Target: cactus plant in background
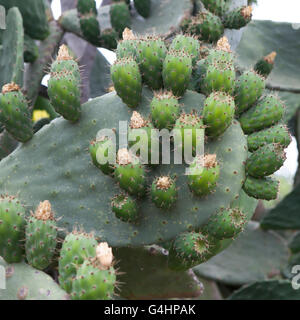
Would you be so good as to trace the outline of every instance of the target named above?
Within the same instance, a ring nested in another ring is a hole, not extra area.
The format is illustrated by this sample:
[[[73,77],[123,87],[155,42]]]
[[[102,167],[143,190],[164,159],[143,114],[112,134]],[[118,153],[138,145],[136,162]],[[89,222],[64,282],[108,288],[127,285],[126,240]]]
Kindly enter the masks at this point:
[[[227,38],[223,36],[225,29],[240,29],[250,22],[253,8],[245,6],[230,9],[226,1],[203,1],[204,7],[190,2],[181,1],[175,10],[178,23],[173,29],[163,23],[167,0],[116,1],[106,8],[108,26],[94,1],[78,1],[75,9],[63,13],[58,21],[45,21],[45,2],[36,1],[30,14],[24,9],[24,2],[15,0],[13,9],[7,1],[0,1],[9,10],[6,18],[8,28],[4,31],[0,63],[3,68],[6,60],[12,68],[0,76],[2,91],[0,97],[1,145],[0,190],[3,195],[0,200],[0,255],[4,258],[7,272],[12,279],[24,276],[19,286],[0,296],[4,299],[44,299],[44,287],[51,291],[47,298],[83,300],[113,300],[118,293],[123,298],[143,296],[137,288],[137,266],[131,263],[130,257],[142,264],[154,255],[162,270],[152,274],[160,276],[163,271],[166,278],[183,277],[192,283],[186,291],[175,289],[183,296],[193,297],[200,288],[187,272],[191,267],[199,273],[206,264],[225,253],[230,244],[239,241],[240,234],[247,230],[258,199],[273,200],[278,196],[279,182],[271,175],[282,166],[291,137],[287,127],[281,123],[285,108],[283,102],[272,93],[265,91],[266,79],[274,63],[275,53],[268,55],[249,70],[237,71],[235,55]],[[82,104],[85,87],[84,68],[62,41],[65,31],[72,32],[93,45],[116,50],[117,57],[108,74],[103,75],[106,91],[112,85],[111,92]],[[47,90],[39,85],[46,69],[50,75]],[[152,294],[159,285],[153,280],[144,297]],[[37,269],[56,275],[58,284],[50,283],[48,276]],[[163,297],[178,298],[166,287]],[[38,275],[35,286],[28,281],[34,272]],[[23,87],[23,58],[30,66],[26,68]],[[155,23],[154,34],[149,33],[150,23]],[[31,20],[38,15],[36,31]],[[145,22],[145,28],[138,27],[137,20]],[[179,32],[184,19],[186,33]],[[43,115],[37,119],[37,113],[32,116],[34,108]],[[34,39],[43,40],[39,45]]]

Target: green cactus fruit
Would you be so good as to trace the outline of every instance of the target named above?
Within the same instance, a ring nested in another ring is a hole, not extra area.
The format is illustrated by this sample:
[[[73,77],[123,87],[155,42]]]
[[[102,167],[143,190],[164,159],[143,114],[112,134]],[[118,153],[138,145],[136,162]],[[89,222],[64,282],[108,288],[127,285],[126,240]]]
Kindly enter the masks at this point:
[[[171,178],[168,176],[160,176],[153,181],[151,188],[151,198],[154,203],[156,207],[160,208],[164,210],[168,210],[174,206],[177,200],[177,190],[175,180]]]
[[[117,157],[117,162],[114,174],[116,180],[119,184],[121,188],[125,190],[130,194],[135,195],[141,197],[145,194],[146,190],[146,185],[145,169],[138,158],[132,154],[126,149],[119,149]]]
[[[257,104],[249,109],[249,110],[242,114],[239,120],[242,127],[243,131],[247,134],[267,128],[277,123],[282,117],[284,113],[284,104],[275,96],[270,94],[261,99]]]
[[[110,139],[106,137],[100,137],[95,140],[91,141],[90,144],[89,150],[92,160],[93,164],[98,168],[105,174],[109,175],[113,173],[114,169],[111,163],[108,162],[109,150],[112,146],[113,148],[113,141]]]
[[[291,141],[291,136],[288,130],[287,126],[279,124],[279,125],[274,126],[251,134],[247,136],[248,144],[248,149],[251,153],[252,152],[258,149],[258,148],[267,144],[273,143],[277,143],[281,145],[283,148],[288,147]]]
[[[73,232],[67,235],[64,241],[60,252],[60,256],[58,268],[59,272],[59,282],[61,287],[70,294],[72,287],[72,283],[76,275],[77,270],[80,265],[87,259],[95,256],[96,252],[97,242],[92,234],[88,234],[81,231],[74,230]]]
[[[197,156],[194,160],[190,165],[187,177],[188,177],[188,182],[191,192],[197,196],[205,196],[213,192],[216,188],[220,173],[220,166],[216,160],[216,154],[210,154],[203,156]]]
[[[26,221],[25,220],[25,210],[23,206],[17,198],[11,196],[5,195],[1,195],[0,200],[0,255],[4,258],[7,263],[21,262],[23,258],[24,253],[24,249],[22,243],[24,239]]]
[[[138,41],[137,44],[137,58],[143,78],[143,80],[148,86],[154,90],[157,90],[161,88],[163,83],[162,78],[163,63],[165,59],[167,53],[167,49],[164,43],[161,39],[157,39],[154,37],[148,37]]]
[[[92,13],[86,13],[88,14],[81,15],[80,18],[80,27],[84,38],[89,42],[95,46],[100,47],[101,45],[100,26],[96,16]]]
[[[217,239],[221,240],[231,238],[233,238],[243,231],[245,225],[247,221],[246,216],[239,208],[229,208],[225,209],[221,209],[215,214],[210,217],[208,222],[204,229],[207,230],[208,234],[212,236]]]
[[[190,18],[183,18],[183,19],[180,24],[180,29],[181,29],[183,33],[187,33],[189,29],[191,22],[192,24],[192,19]]]
[[[81,14],[94,13],[92,14],[97,15],[97,11],[96,4],[95,0],[78,0],[77,5],[77,11]]]
[[[249,176],[248,176],[243,186],[244,191],[251,197],[258,199],[269,200],[273,200],[277,199],[277,197],[279,190],[279,182],[277,179],[270,177],[260,178],[256,178]]]
[[[116,3],[111,5],[110,9],[110,13],[111,23],[112,27],[118,32],[120,37],[121,37],[123,32],[126,27],[130,28],[131,24],[131,20],[130,13],[128,6],[123,2],[119,2],[121,3]]]
[[[132,57],[135,61],[137,54],[137,41],[135,40],[123,40],[119,42],[117,47],[116,54],[117,59],[127,58],[128,57]]]
[[[111,300],[113,297],[115,287],[117,283],[116,278],[116,272],[112,265],[113,257],[111,248],[108,247],[107,243],[100,243],[96,250],[96,257],[87,260],[78,268],[76,277],[73,282],[72,291],[71,296],[73,300]]]
[[[137,107],[141,101],[142,93],[142,81],[138,65],[131,57],[127,58],[123,58],[115,62],[111,68],[111,75],[114,87],[118,95],[122,100],[128,107],[133,108]]]
[[[163,92],[159,92],[155,94],[151,102],[151,113],[152,121],[155,127],[161,130],[165,128],[171,130],[180,114],[180,106],[176,97],[171,92],[165,91]]]
[[[262,94],[265,87],[265,81],[260,75],[253,71],[245,71],[236,82],[235,92],[236,114],[240,114],[248,109],[259,99]]]
[[[247,173],[253,177],[259,178],[273,174],[276,171],[281,167],[286,159],[286,155],[281,145],[273,143],[261,147],[251,154],[248,158],[246,164],[246,169]]]
[[[17,140],[21,142],[25,142],[31,139],[33,135],[33,126],[30,113],[28,104],[25,97],[21,91],[20,87],[14,83],[10,83],[2,86],[2,92],[0,95],[0,122],[4,125],[6,130]]]
[[[29,264],[38,269],[42,270],[49,266],[52,262],[56,247],[57,243],[57,230],[56,221],[54,215],[52,211],[50,202],[46,200],[40,203],[35,212],[28,220],[27,222],[25,234],[26,236],[26,241],[25,245],[26,257]]]
[[[208,42],[214,42],[218,41],[223,34],[224,32],[224,28],[221,19],[217,16],[208,11],[204,12],[200,12],[196,17],[192,18],[192,21],[189,26],[187,30],[188,33],[198,36],[200,40]]]
[[[193,231],[191,232],[186,232],[179,235],[174,241],[169,252],[169,256],[168,263],[169,268],[173,270],[186,270],[194,266],[205,262],[213,256],[216,251],[217,247],[217,241],[210,236],[204,233],[197,233]]]
[[[111,204],[112,208],[112,211],[115,213],[116,217],[125,222],[135,222],[139,217],[138,207],[136,202],[133,198],[126,194],[122,193],[113,197]]]
[[[188,87],[189,83],[191,79],[192,71],[192,60],[191,56],[183,51],[172,51],[171,49],[168,53],[163,64],[163,74],[162,72],[163,78],[164,86],[172,91],[175,96],[183,96]]]
[[[268,55],[262,58],[255,64],[254,69],[255,71],[264,77],[267,77],[271,72],[274,66],[275,59],[277,54],[274,50],[273,52],[272,52]]]
[[[174,128],[174,141],[176,141],[176,148],[182,148],[182,152],[184,153],[184,149],[191,148],[193,156],[197,153],[204,143],[204,127],[203,123],[202,118],[192,112],[190,114],[182,113],[180,117],[176,121]],[[197,149],[198,146],[198,151]]]
[[[100,37],[101,47],[111,50],[117,49],[118,43],[118,35],[116,31],[112,28],[107,29],[103,30]]]
[[[28,63],[32,63],[38,58],[39,54],[39,49],[37,45],[34,40],[27,35],[25,33],[24,38],[24,62]]]
[[[151,0],[134,0],[134,5],[138,13],[145,18],[148,18],[150,16],[151,10]]]
[[[223,37],[219,39],[215,47],[216,48],[208,49],[205,47],[201,50],[205,50],[202,54],[206,55],[205,61],[206,65],[213,64],[233,64],[234,62],[234,57],[227,37],[223,35]]]
[[[206,9],[210,11],[210,12],[219,16],[222,17],[225,11],[226,7],[226,0],[202,0],[202,2]]]
[[[190,55],[191,55],[192,59],[192,64],[195,65],[199,58],[200,44],[200,43],[195,37],[184,35],[177,35],[172,42],[170,48],[170,50],[177,51],[183,50]]]
[[[203,121],[206,126],[205,131],[206,135],[214,137],[219,136],[225,132],[225,131],[230,125],[233,119],[235,110],[235,106],[234,99],[230,96],[223,92],[212,92],[209,96],[204,103],[203,116]]]
[[[225,28],[234,29],[239,29],[245,26],[251,21],[252,17],[252,7],[250,6],[244,6],[237,8],[232,11],[226,13],[223,19],[224,26]]]

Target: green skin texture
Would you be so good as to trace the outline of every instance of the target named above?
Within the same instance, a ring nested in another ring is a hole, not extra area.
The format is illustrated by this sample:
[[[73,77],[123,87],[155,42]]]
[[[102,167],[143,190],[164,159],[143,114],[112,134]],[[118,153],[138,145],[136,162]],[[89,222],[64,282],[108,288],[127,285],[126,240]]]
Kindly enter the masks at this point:
[[[109,50],[112,50],[117,49],[118,41],[117,43],[118,37],[118,36],[117,32],[113,29],[106,29],[104,30],[103,30],[100,37],[101,43],[101,47],[103,47]]]
[[[154,97],[152,101],[150,106],[151,108],[151,114],[152,120],[156,128],[161,129],[165,128],[168,129],[172,129],[180,113],[180,107],[178,101],[175,97],[171,97],[163,95],[159,95],[159,96]]]
[[[225,132],[225,131],[230,125],[234,117],[235,108],[235,104],[233,98],[225,93],[221,92],[214,92],[205,100],[203,114],[203,123],[207,126],[205,130],[206,135],[214,137],[219,136]]]
[[[248,176],[243,187],[244,191],[250,196],[257,199],[270,200],[275,200],[277,197],[279,189],[279,181],[274,178],[270,177],[260,178],[256,178],[249,176]]]
[[[196,39],[192,37],[183,35],[177,35],[172,42],[170,48],[170,50],[182,50],[184,51],[192,57],[192,62],[193,66],[195,65],[199,58],[200,44],[200,42]]]
[[[137,50],[136,41],[134,40],[121,40],[123,41],[119,41],[116,52],[117,59],[121,59],[130,56],[135,59],[137,55]]]
[[[198,163],[196,158],[195,160],[190,166],[190,175],[188,175],[188,183],[191,190],[196,196],[205,196],[211,193],[215,190],[220,173],[220,166],[217,164],[213,167],[210,168],[204,167]]]
[[[115,213],[116,217],[125,222],[132,222],[136,221],[139,217],[139,214],[137,204],[135,200],[129,196],[124,194],[119,194],[112,199],[112,211]]]
[[[163,78],[164,86],[172,91],[175,96],[183,96],[188,86],[191,79],[192,71],[192,61],[191,57],[183,52],[177,51],[170,51],[166,57],[163,66],[163,72],[162,74]]]
[[[22,245],[22,241],[24,240],[24,231],[26,222],[25,219],[25,210],[17,198],[12,199],[6,196],[4,198],[0,197],[0,254],[8,263],[21,262],[23,258],[24,253],[24,249]]]
[[[226,8],[226,4],[225,0],[202,0],[202,2],[207,10],[208,10],[212,13],[217,15],[221,17],[223,15]]]
[[[266,77],[270,74],[273,69],[274,65],[274,63],[269,63],[264,59],[262,58],[255,64],[254,69],[256,72],[265,77]]]
[[[267,128],[277,123],[282,117],[284,113],[284,105],[279,99],[272,95],[268,95],[258,102],[257,105],[252,107],[241,116],[239,120],[244,132],[248,134]]]
[[[250,22],[252,17],[246,18],[241,14],[241,9],[244,7],[241,7],[227,13],[225,16],[223,20],[224,26],[225,28],[234,29],[239,29],[245,26]]]
[[[79,84],[81,80],[80,75],[80,70],[78,64],[75,60],[71,59],[69,60],[55,60],[51,65],[51,73],[66,74],[72,74],[73,76],[76,80],[78,84]]]
[[[76,276],[77,268],[87,259],[96,256],[96,248],[98,244],[93,236],[80,233],[69,233],[66,237],[63,243],[62,248],[60,252],[60,256],[58,269],[59,273],[59,284],[66,292],[70,293],[72,289],[72,285],[73,281]]]
[[[77,9],[80,14],[94,13],[92,14],[97,15],[96,3],[95,0],[78,0],[77,5]]]
[[[25,33],[24,38],[24,62],[31,63],[32,63],[38,58],[39,52],[38,47],[33,39],[32,39],[27,35]]]
[[[82,15],[80,18],[80,25],[83,36],[86,40],[95,46],[99,47],[101,44],[100,28],[99,23],[96,16],[88,14],[86,15]]]
[[[235,92],[236,113],[239,114],[245,111],[251,107],[258,99],[262,94],[265,87],[265,83],[264,79],[253,71],[245,71],[241,76],[236,83]]]
[[[29,264],[38,269],[42,270],[48,267],[51,263],[55,252],[57,235],[57,229],[55,220],[51,220],[43,221],[39,220],[34,217],[30,217],[27,223],[26,228],[25,234],[26,238],[25,247],[26,257]]]
[[[157,183],[157,179],[153,181],[151,188],[151,197],[153,202],[156,206],[156,207],[160,208],[164,210],[168,210],[172,208],[175,204],[177,200],[178,197],[176,185],[174,180],[171,180],[171,186],[167,189],[161,189],[157,188],[156,181]]]
[[[130,107],[134,108],[138,106],[141,100],[142,88],[142,81],[138,66],[136,62],[130,58],[126,58],[121,60],[117,60],[111,68],[111,75],[115,90],[125,104]]]
[[[258,149],[258,148],[267,144],[274,143],[279,143],[282,147],[287,148],[291,141],[291,136],[289,132],[287,127],[284,125],[279,124],[279,125],[274,126],[251,134],[247,136],[248,145],[248,149],[251,153],[252,152]]]
[[[0,121],[5,127],[8,132],[18,141],[25,142],[31,139],[33,135],[33,126],[29,109],[28,104],[25,97],[21,91],[12,91],[0,95],[0,111],[1,109],[0,117]]]
[[[167,48],[162,40],[153,40],[142,40],[138,42],[137,47],[137,61],[139,65],[143,80],[148,86],[154,90],[162,88],[162,77],[163,63],[165,59],[167,52]]]
[[[107,270],[101,270],[94,266],[89,261],[85,261],[78,269],[76,278],[74,279],[73,284],[71,296],[73,300],[111,300],[113,296],[116,279],[116,275],[115,271],[113,267]]]
[[[138,13],[145,18],[148,18],[150,16],[151,10],[151,0],[134,0],[134,5]]]
[[[131,19],[129,10],[127,5],[126,4],[121,2],[122,3],[118,3],[111,5],[110,11],[111,23],[112,27],[119,33],[120,39],[122,36],[122,34],[125,28],[130,28],[131,26]]]
[[[251,156],[247,159],[246,166],[246,172],[253,177],[259,178],[267,176],[272,174],[280,168],[283,164],[286,158],[285,152],[281,146],[273,143],[274,144],[269,144],[261,147],[251,154]]]

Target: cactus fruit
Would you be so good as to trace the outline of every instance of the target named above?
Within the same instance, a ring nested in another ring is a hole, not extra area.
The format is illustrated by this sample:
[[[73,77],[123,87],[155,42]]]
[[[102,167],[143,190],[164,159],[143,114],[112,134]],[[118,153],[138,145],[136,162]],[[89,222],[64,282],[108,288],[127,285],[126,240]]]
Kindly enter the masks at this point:
[[[215,137],[220,135],[224,133],[225,131],[230,125],[233,119],[235,110],[235,106],[234,99],[230,96],[225,93],[221,92],[212,92],[209,96],[204,102],[203,117],[203,121],[206,126],[205,133],[209,136]]]
[[[111,68],[111,75],[115,90],[125,104],[127,104],[129,108],[134,108],[138,106],[141,100],[142,88],[142,81],[138,65],[131,57],[127,58],[124,58],[116,61]]]
[[[249,176],[248,176],[243,186],[244,191],[251,197],[258,199],[271,200],[275,200],[277,197],[279,190],[279,181],[272,177],[256,178]]]
[[[267,77],[271,72],[274,66],[275,59],[277,54],[274,50],[273,52],[272,52],[268,55],[262,58],[255,64],[254,69],[255,71],[264,77]]]
[[[219,16],[223,16],[224,13],[226,8],[226,0],[202,0],[202,2],[206,9],[210,11],[210,12]]]
[[[151,10],[151,0],[134,0],[134,5],[138,13],[145,18],[148,18],[150,16]]]
[[[60,256],[58,268],[59,272],[59,281],[60,285],[66,292],[70,293],[72,288],[72,283],[76,275],[77,268],[87,259],[95,256],[96,252],[97,242],[92,234],[88,234],[81,231],[73,230],[73,232],[67,235],[64,241],[60,252]]]
[[[132,154],[126,149],[119,149],[117,157],[117,162],[114,174],[116,180],[119,184],[121,188],[125,190],[129,193],[136,196],[140,197],[144,195],[146,190],[145,187],[146,179],[144,166],[140,162],[138,158]]]
[[[77,64],[74,60],[70,55],[67,46],[61,46],[56,60],[51,66],[51,74],[50,78],[48,82],[48,92],[50,99],[51,103],[55,109],[56,112],[60,114],[66,119],[72,122],[76,122],[80,117],[81,113],[80,94],[79,82],[80,74]],[[72,64],[73,68],[68,67]]]
[[[280,124],[251,134],[247,136],[248,144],[248,149],[251,153],[252,152],[256,150],[260,147],[271,143],[276,143],[280,144],[283,148],[288,147],[291,141],[291,136],[289,132],[287,127],[284,125]]]
[[[135,200],[127,194],[122,193],[113,197],[111,204],[113,213],[114,212],[116,216],[116,217],[125,222],[134,222],[138,219],[139,215],[137,204]]]
[[[225,16],[223,20],[224,26],[225,28],[234,29],[239,29],[245,26],[251,21],[252,17],[252,7],[250,6],[244,6],[233,10],[225,14]]]
[[[84,38],[92,44],[100,48],[101,44],[100,27],[99,23],[97,19],[97,16],[92,13],[88,13],[80,16],[80,27]]]
[[[222,209],[215,214],[211,216],[207,224],[204,228],[209,234],[215,238],[220,240],[232,238],[238,234],[243,231],[245,223],[247,222],[246,215],[238,208],[229,208],[225,209]]]
[[[197,196],[203,196],[207,195],[211,193],[215,190],[220,173],[220,166],[216,160],[216,154],[210,154],[203,156],[197,156],[192,163],[189,168],[188,182],[191,192]]]
[[[137,60],[139,64],[142,75],[144,81],[148,86],[154,90],[160,89],[162,86],[162,75],[163,63],[165,59],[167,52],[167,48],[162,40],[154,37],[146,37],[146,38],[139,40],[137,44]]]
[[[110,12],[111,24],[114,29],[118,32],[120,37],[121,37],[123,32],[126,27],[130,28],[131,24],[131,20],[130,13],[128,7],[126,3],[120,2],[118,3],[112,4],[110,8]]]
[[[273,174],[276,171],[282,166],[286,158],[286,155],[282,147],[278,144],[272,143],[273,144],[268,144],[259,148],[254,152],[251,155],[247,160],[246,165],[246,169],[247,173],[253,177],[259,178]]]
[[[21,91],[20,87],[14,83],[10,83],[2,86],[2,92],[0,95],[0,121],[5,127],[8,132],[18,141],[25,142],[31,139],[33,135],[33,126],[30,113],[28,104],[25,97]]]
[[[151,188],[151,196],[152,200],[157,207],[166,210],[170,209],[175,203],[177,199],[177,189],[176,187],[175,180],[167,176],[160,176],[153,181]]]
[[[265,82],[263,78],[254,71],[245,71],[236,82],[235,93],[236,113],[239,114],[247,110],[259,99],[262,94],[265,87]]]
[[[128,39],[129,40],[123,40],[118,42],[116,53],[117,59],[121,59],[127,57],[131,57],[134,59],[136,58],[137,54],[137,49],[136,42],[137,41]]]
[[[73,282],[71,295],[72,299],[77,300],[111,300],[114,293],[114,290],[117,283],[116,280],[116,272],[112,265],[113,261],[112,249],[108,247],[107,243],[100,243],[96,250],[96,256],[92,258],[85,260],[83,264],[78,268],[76,277]]]
[[[100,37],[101,47],[105,48],[109,50],[117,49],[118,44],[117,39],[118,39],[118,35],[116,31],[112,28],[108,28],[108,29],[103,30]]]
[[[37,45],[34,40],[29,37],[29,36],[25,34],[24,37],[24,62],[31,63],[32,63],[38,58],[39,54],[38,46]]]
[[[282,117],[284,113],[284,106],[282,102],[278,98],[273,95],[268,95],[263,98],[254,106],[249,109],[249,110],[242,114],[239,120],[241,124],[243,131],[247,134],[267,128],[277,123]]]
[[[168,53],[164,61],[163,66],[163,74],[162,72],[163,78],[164,86],[172,91],[175,96],[183,96],[185,92],[188,87],[191,77],[192,73],[192,61],[191,56],[183,51],[172,51],[171,49]]]
[[[24,250],[22,242],[24,238],[26,221],[25,220],[25,210],[23,206],[17,198],[10,196],[5,195],[1,195],[0,200],[0,254],[8,263],[21,262],[24,254]]]
[[[78,0],[77,3],[77,11],[81,14],[94,13],[92,14],[97,15],[97,11],[96,4],[95,0]]]
[[[173,92],[163,91],[163,92],[159,92],[155,94],[151,102],[151,115],[153,123],[156,128],[161,129],[165,128],[171,130],[180,114],[180,107],[177,98],[171,93]]]
[[[184,51],[192,57],[192,64],[195,65],[199,58],[200,44],[198,40],[195,37],[183,35],[177,35],[172,42],[169,49],[175,51]]]
[[[57,230],[56,221],[54,217],[51,206],[50,202],[46,200],[40,203],[35,212],[32,216],[28,219],[25,232],[26,238],[25,249],[26,253],[26,257],[29,264],[38,269],[43,270],[51,264],[53,257],[55,253],[55,249],[57,244],[56,240],[57,236]]]

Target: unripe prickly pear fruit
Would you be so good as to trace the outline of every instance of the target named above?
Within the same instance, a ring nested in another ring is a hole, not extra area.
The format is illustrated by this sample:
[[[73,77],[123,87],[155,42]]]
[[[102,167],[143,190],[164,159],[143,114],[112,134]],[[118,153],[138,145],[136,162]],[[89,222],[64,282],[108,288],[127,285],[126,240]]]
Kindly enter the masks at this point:
[[[141,100],[142,94],[142,81],[138,65],[131,57],[127,58],[124,58],[116,61],[111,68],[111,75],[114,87],[118,95],[127,106],[131,108],[134,108],[138,106]]]
[[[127,5],[123,2],[119,2],[119,3],[112,4],[110,8],[110,18],[112,26],[119,34],[120,38],[122,35],[122,33],[126,27],[130,28],[131,24],[131,19],[129,10]]]
[[[80,16],[80,26],[83,36],[87,41],[96,46],[98,47],[102,46],[101,45],[100,26],[98,21],[97,16],[92,13],[88,13]]]
[[[189,54],[192,58],[192,64],[195,65],[199,58],[200,44],[198,40],[194,37],[185,35],[177,35],[172,42],[170,47],[169,49],[173,51],[178,51],[182,50]]]
[[[123,40],[119,41],[116,52],[116,55],[117,59],[123,59],[121,58],[131,57],[135,60],[137,56],[137,44],[138,42],[136,37],[130,29],[126,28],[123,32]]]
[[[57,235],[57,230],[56,221],[54,215],[52,211],[50,202],[47,200],[40,203],[35,212],[27,221],[26,230],[25,237],[26,235],[25,251],[26,249],[26,257],[29,264],[38,269],[43,270],[51,264],[55,251],[57,243],[56,241]]]
[[[273,51],[268,55],[262,58],[255,64],[254,69],[256,72],[265,77],[267,77],[271,72],[274,66],[274,64],[277,53]]]
[[[159,92],[155,94],[151,102],[151,113],[152,121],[155,127],[159,129],[172,129],[176,121],[180,114],[180,106],[176,97],[171,92],[165,91],[163,92]]]
[[[114,196],[111,203],[112,209],[112,211],[115,213],[116,217],[125,222],[135,222],[139,217],[138,207],[136,202],[133,198],[126,194],[122,194],[121,194]]]
[[[224,13],[226,8],[226,4],[225,0],[202,0],[202,2],[206,9],[210,11],[210,12],[219,16],[222,17]]]
[[[111,300],[114,293],[114,289],[116,285],[116,272],[112,265],[113,257],[111,248],[108,247],[107,243],[100,243],[96,250],[97,253],[95,257],[85,260],[83,264],[78,268],[77,272],[76,277],[73,282],[71,295],[72,299],[77,300]]]
[[[14,83],[10,83],[2,86],[2,92],[0,95],[0,123],[2,123],[7,131],[18,141],[25,142],[32,138],[33,134],[33,126],[30,113],[28,104],[25,97],[21,91],[20,87]]]
[[[112,28],[109,28],[102,31],[100,37],[101,47],[111,50],[116,49],[118,44],[117,39],[118,41],[118,35],[116,31]]]
[[[279,125],[274,126],[251,134],[247,136],[248,145],[248,149],[251,153],[252,152],[256,150],[260,147],[271,143],[276,143],[280,144],[283,148],[288,147],[291,141],[291,136],[288,130],[287,126],[279,124]]]
[[[155,205],[159,208],[166,210],[170,209],[176,203],[177,197],[177,190],[175,182],[176,181],[168,176],[163,176],[156,178],[153,182],[151,188],[151,198]]]
[[[203,121],[206,126],[205,131],[206,135],[214,137],[219,136],[225,132],[225,131],[230,125],[233,119],[235,110],[235,106],[234,99],[230,96],[223,92],[214,92],[204,101],[203,117]]]
[[[75,279],[77,270],[79,266],[83,264],[86,259],[94,257],[96,253],[97,242],[92,234],[88,234],[81,231],[74,230],[73,232],[67,235],[64,241],[61,249],[58,269],[59,271],[59,281],[60,285],[66,292],[71,293],[73,280]]]
[[[246,215],[238,208],[226,208],[228,209],[223,209],[219,211],[215,214],[210,217],[208,222],[204,229],[212,236],[217,239],[221,240],[235,237],[238,234],[243,231],[245,223],[247,222]]]
[[[241,124],[243,131],[247,134],[264,129],[273,125],[277,123],[282,117],[284,113],[284,106],[282,102],[278,98],[273,95],[268,95],[260,100],[257,104],[249,109],[249,110],[242,114],[239,120]]]
[[[137,59],[142,74],[143,80],[151,89],[156,90],[160,89],[162,86],[162,77],[163,63],[165,59],[167,53],[167,49],[164,43],[161,39],[153,37],[148,37],[138,41],[137,44]]]
[[[26,221],[25,220],[25,210],[23,206],[18,199],[12,196],[5,195],[1,195],[0,200],[0,256],[2,256],[7,263],[12,263],[21,262],[23,258],[24,252],[24,248],[22,242],[24,240],[25,228]]]
[[[188,182],[191,192],[197,196],[203,196],[207,195],[211,193],[215,190],[220,173],[220,166],[216,160],[216,154],[210,154],[203,156],[197,156],[192,163],[189,168],[188,175]]]
[[[252,7],[250,6],[243,6],[227,13],[226,14],[223,20],[224,26],[225,28],[234,29],[239,29],[245,26],[251,21],[252,17]]]
[[[265,82],[263,78],[254,71],[245,71],[236,82],[235,92],[236,114],[240,114],[248,109],[259,99],[262,94],[265,87]]]
[[[94,13],[92,14],[97,15],[96,3],[95,0],[78,0],[77,5],[77,11],[82,14],[90,13]]]
[[[150,16],[151,8],[151,0],[134,0],[134,5],[138,13],[145,18],[148,18]]]
[[[273,143],[261,147],[251,154],[251,156],[247,159],[246,166],[246,172],[253,177],[259,178],[273,174],[276,171],[281,167],[286,159],[286,155],[282,147],[278,144]]]
[[[191,77],[192,73],[192,60],[191,56],[183,51],[169,51],[167,55],[163,64],[163,76],[164,86],[172,91],[175,96],[183,96],[185,92],[188,87]]]
[[[144,195],[146,190],[145,185],[146,181],[145,172],[145,168],[140,162],[138,158],[132,154],[126,149],[119,149],[117,157],[117,162],[114,174],[116,180],[119,184],[121,188],[125,190],[129,193],[136,196],[140,197]]]
[[[279,190],[279,181],[276,179],[272,177],[259,178],[255,178],[250,176],[248,176],[243,186],[244,191],[251,197],[258,199],[269,200],[275,200],[277,197]]]

